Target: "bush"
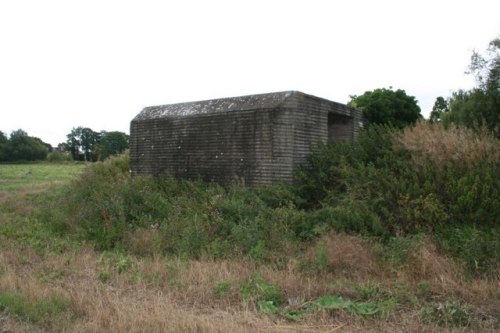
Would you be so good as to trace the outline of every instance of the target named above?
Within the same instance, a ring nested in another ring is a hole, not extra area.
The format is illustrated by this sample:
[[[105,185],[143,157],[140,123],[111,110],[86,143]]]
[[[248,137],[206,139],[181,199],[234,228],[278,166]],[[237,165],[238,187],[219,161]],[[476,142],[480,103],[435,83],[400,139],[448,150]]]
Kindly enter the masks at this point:
[[[203,254],[215,257],[223,257],[234,252],[245,253],[256,259],[264,259],[268,249],[279,249],[284,240],[293,236],[288,227],[290,214],[295,214],[293,193],[284,185],[253,189],[238,187],[224,189],[216,184],[197,181],[177,180],[167,177],[162,178],[142,177],[131,178],[129,174],[128,156],[124,155],[91,165],[81,177],[72,183],[70,187],[59,200],[64,213],[60,209],[54,210],[48,206],[39,214],[40,218],[58,230],[73,230],[84,235],[86,239],[92,240],[98,249],[110,249],[122,246],[129,241],[136,230],[151,230],[158,235],[155,245],[163,252],[192,257],[198,257]],[[274,188],[280,188],[280,195],[270,196]],[[141,245],[135,242],[134,247],[144,249]]]
[[[58,151],[53,151],[47,154],[47,161],[53,163],[58,163],[62,162],[71,161],[72,159],[71,155]]]
[[[297,174],[297,194],[307,202],[303,207],[309,209],[324,206],[338,207],[350,202],[367,206],[369,210],[377,215],[387,229],[394,233],[408,233],[431,229],[440,224],[476,224],[493,226],[497,224],[500,213],[500,190],[498,143],[496,139],[489,137],[484,133],[479,136],[465,129],[453,129],[449,131],[438,125],[419,123],[413,128],[407,128],[403,133],[384,126],[372,126],[362,134],[356,143],[337,143],[327,146],[321,146],[310,156],[307,166]],[[442,147],[432,148],[440,142]],[[459,145],[455,144],[455,140],[460,141]]]
[[[500,268],[500,228],[481,228],[474,226],[466,225],[468,226],[450,227],[444,227],[439,230],[436,237],[441,248],[446,252],[451,254],[463,262],[467,271],[470,275],[487,274],[496,275]]]
[[[306,202],[302,207],[309,211],[292,225],[294,232],[303,238],[315,237],[330,227],[336,230],[379,236],[403,236],[421,232],[435,232],[439,234],[442,249],[464,260],[469,272],[482,274],[495,272],[498,268],[498,242],[494,242],[493,234],[498,237],[500,209],[500,162],[497,140],[486,133],[479,133],[464,129],[446,129],[438,124],[419,123],[414,127],[399,131],[387,127],[373,126],[361,134],[359,140],[353,143],[337,143],[321,146],[309,158],[308,165],[297,174],[297,195]],[[448,236],[444,238],[442,230],[446,230]]]

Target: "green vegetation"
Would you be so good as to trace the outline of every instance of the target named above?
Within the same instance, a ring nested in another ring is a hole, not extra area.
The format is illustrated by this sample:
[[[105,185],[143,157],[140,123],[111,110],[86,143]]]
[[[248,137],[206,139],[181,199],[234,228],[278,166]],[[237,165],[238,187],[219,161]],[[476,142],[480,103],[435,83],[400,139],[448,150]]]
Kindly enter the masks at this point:
[[[296,175],[294,184],[277,184],[257,188],[223,187],[216,184],[168,178],[131,177],[127,153],[90,165],[66,162],[66,154],[50,152],[47,164],[0,164],[0,328],[10,331],[229,331],[233,332],[298,330],[321,331],[339,329],[339,323],[354,331],[374,330],[423,332],[444,330],[454,332],[499,330],[500,225],[500,157],[496,119],[478,111],[484,101],[494,101],[491,87],[497,80],[497,57],[483,58],[476,54],[473,71],[478,77],[481,91],[467,92],[475,99],[489,95],[476,104],[464,97],[462,112],[442,98],[435,105],[432,122],[416,122],[419,112],[375,113],[371,124],[355,142],[320,145]],[[121,152],[126,138],[118,132],[100,133],[78,127],[67,139],[75,155],[91,161]],[[394,96],[404,97],[402,91],[379,90],[353,99],[360,107],[365,97],[371,104],[395,109],[415,102],[411,96],[390,102]],[[0,149],[10,140],[0,132]],[[458,126],[448,126],[452,117]]]
[[[92,331],[111,321],[133,322],[136,331],[144,330],[144,322],[127,310],[139,311],[153,322],[166,321],[180,330],[188,324],[177,321],[185,315],[163,306],[171,303],[176,308],[191,308],[196,315],[201,311],[251,313],[256,323],[268,319],[278,332],[281,325],[316,325],[323,323],[352,322],[355,328],[379,325],[385,330],[401,324],[409,331],[435,331],[443,328],[460,331],[482,331],[497,328],[498,283],[500,255],[498,152],[497,140],[489,134],[421,122],[402,131],[372,124],[355,143],[338,143],[320,146],[303,169],[297,172],[295,184],[278,184],[257,188],[221,187],[216,184],[168,178],[130,177],[127,154],[92,164],[40,164],[0,165],[0,324],[4,315],[16,325],[29,325],[25,329],[14,326],[13,331]],[[220,331],[231,331],[227,325]]]
[[[54,297],[43,299],[29,300],[17,293],[4,293],[0,292],[0,310],[6,310],[15,315],[25,320],[33,322],[42,326],[49,327],[57,323],[61,316],[66,315],[70,310],[68,307],[69,303],[66,299],[58,297]]]
[[[414,96],[407,95],[405,91],[400,89],[394,91],[391,86],[389,89],[382,88],[371,91],[367,91],[363,94],[359,96],[353,95],[347,105],[362,110],[364,116],[370,124],[389,125],[398,128],[403,128],[407,126],[415,124],[417,120],[423,118],[420,113],[420,109]]]
[[[67,141],[63,145],[66,150],[69,151],[74,160],[94,161],[101,160],[101,161],[111,156],[121,154],[128,148],[129,138],[125,133],[117,131],[106,132],[106,131],[96,132],[89,128],[78,126],[80,127],[73,128],[67,136]]]
[[[47,144],[38,138],[29,136],[25,131],[19,129],[11,133],[9,139],[4,133],[0,131],[0,162],[25,161],[30,161],[45,160],[47,156],[50,145]]]
[[[435,122],[441,121],[444,125],[449,126],[453,125],[466,127],[479,130],[483,127],[487,128],[491,132],[498,138],[500,137],[500,45],[500,39],[498,38],[491,41],[485,55],[473,51],[471,58],[471,63],[469,67],[469,73],[475,76],[477,83],[477,87],[467,91],[463,90],[456,91],[445,101],[443,97],[438,97],[435,104],[431,118]]]
[[[441,326],[449,327],[452,326],[468,326],[472,318],[470,314],[471,310],[465,305],[463,305],[458,302],[454,301],[455,302],[449,302],[434,304],[429,305],[422,310],[421,315],[422,319],[426,322],[434,322]]]
[[[55,165],[45,164],[0,164],[0,189],[3,191],[13,191],[25,188],[45,188],[49,185],[53,185],[67,182],[75,178],[79,174],[81,173],[85,166],[81,164],[59,164]]]
[[[39,218],[62,232],[71,230],[91,241],[100,249],[122,248],[141,254],[172,254],[195,258],[208,255],[213,258],[226,258],[242,252],[257,261],[267,261],[291,244],[315,239],[331,231],[358,234],[377,238],[387,246],[393,262],[401,262],[413,248],[413,235],[421,233],[431,235],[443,251],[464,261],[471,274],[494,274],[499,268],[499,236],[500,197],[499,160],[495,158],[498,152],[493,138],[475,136],[460,138],[481,144],[474,149],[475,154],[482,152],[483,157],[470,160],[463,156],[461,164],[453,163],[456,146],[443,147],[447,152],[440,151],[441,160],[434,159],[429,147],[414,141],[415,136],[441,139],[450,132],[423,123],[401,132],[382,126],[371,126],[354,144],[340,143],[320,147],[310,158],[308,166],[298,173],[296,185],[278,185],[253,189],[236,187],[225,189],[215,184],[172,179],[130,178],[127,155],[92,166],[58,200],[58,210],[52,210],[53,204],[41,211]],[[321,272],[326,269],[324,254],[319,246],[316,266]],[[138,234],[148,234],[141,245],[134,241]]]
[[[49,144],[36,137],[29,136],[26,132],[21,129],[12,132],[9,137],[0,130],[0,162],[6,162],[10,163],[25,162],[42,161],[46,160],[52,163],[58,163],[68,161],[92,161],[103,160],[109,157],[123,153],[128,147],[129,136],[122,132],[116,131],[106,132],[108,131],[95,132],[89,128],[76,127],[67,136],[67,142],[59,144],[56,150]]]

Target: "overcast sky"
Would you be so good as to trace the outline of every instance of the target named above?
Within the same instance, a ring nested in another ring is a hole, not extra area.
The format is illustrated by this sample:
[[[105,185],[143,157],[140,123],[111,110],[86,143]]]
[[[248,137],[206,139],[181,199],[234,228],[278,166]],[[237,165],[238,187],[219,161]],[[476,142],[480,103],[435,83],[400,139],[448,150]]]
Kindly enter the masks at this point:
[[[314,1],[258,1],[145,1],[0,0],[0,130],[8,134],[19,127],[53,145],[63,142],[73,127],[84,126],[99,130],[129,132],[130,121],[144,106],[289,90],[296,90],[343,103],[348,102],[349,96],[378,88],[403,89],[417,99],[424,115],[428,116],[436,97],[450,95],[453,90],[473,87],[474,79],[464,74],[473,50],[483,51],[490,40],[500,36],[500,1],[441,1],[437,0],[401,1]]]

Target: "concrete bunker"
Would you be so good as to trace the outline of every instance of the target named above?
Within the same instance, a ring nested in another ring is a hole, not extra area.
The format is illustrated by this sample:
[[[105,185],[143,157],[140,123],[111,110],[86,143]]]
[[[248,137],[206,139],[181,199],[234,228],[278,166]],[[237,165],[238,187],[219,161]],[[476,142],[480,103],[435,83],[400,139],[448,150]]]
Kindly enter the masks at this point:
[[[130,141],[130,159],[132,175],[158,175],[166,174],[176,177],[218,182],[223,185],[240,184],[252,186],[280,181],[290,182],[296,169],[305,162],[307,157],[318,143],[324,143],[336,140],[355,140],[364,124],[361,112],[342,104],[295,91],[281,92],[148,107],[144,108],[131,122]]]

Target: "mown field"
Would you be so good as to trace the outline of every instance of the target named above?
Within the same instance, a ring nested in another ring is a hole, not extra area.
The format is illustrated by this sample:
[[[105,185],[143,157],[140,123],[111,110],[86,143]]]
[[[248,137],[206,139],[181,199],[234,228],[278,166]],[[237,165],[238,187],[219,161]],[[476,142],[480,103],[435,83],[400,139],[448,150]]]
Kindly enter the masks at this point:
[[[499,330],[500,288],[498,269],[498,240],[478,227],[474,237],[484,245],[475,257],[460,254],[451,240],[441,241],[424,227],[406,232],[392,230],[393,225],[380,224],[361,207],[345,213],[347,203],[310,189],[315,180],[307,179],[298,193],[282,186],[252,190],[239,188],[224,189],[215,185],[166,179],[129,179],[127,156],[91,166],[35,164],[17,165],[0,165],[0,332],[457,332],[495,332]],[[435,208],[439,200],[433,199],[429,214],[433,218],[445,218],[454,212]],[[477,268],[467,262],[469,257],[477,262]],[[323,202],[322,207],[312,207],[317,200]],[[415,220],[418,215],[403,218]],[[463,241],[465,236],[457,231]]]
[[[38,188],[45,190],[52,185],[63,184],[73,179],[83,170],[84,166],[83,164],[0,164],[0,188],[2,192],[19,191],[27,190],[32,191]]]

